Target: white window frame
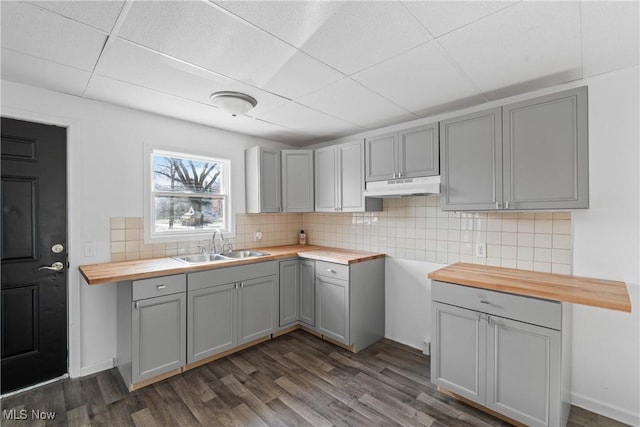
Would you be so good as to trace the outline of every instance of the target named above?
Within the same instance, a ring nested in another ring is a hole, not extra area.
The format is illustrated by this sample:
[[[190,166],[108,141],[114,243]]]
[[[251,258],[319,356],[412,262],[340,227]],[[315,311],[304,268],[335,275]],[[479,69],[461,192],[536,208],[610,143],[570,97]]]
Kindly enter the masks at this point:
[[[222,178],[226,193],[221,195],[225,200],[224,205],[225,229],[218,229],[226,237],[234,237],[234,222],[231,192],[231,160],[223,156],[182,151],[171,148],[145,145],[144,154],[144,241],[148,244],[182,241],[193,241],[209,239],[213,233],[212,229],[175,230],[171,232],[155,232],[155,195],[165,195],[165,193],[154,191],[153,186],[154,181],[153,156],[158,154],[186,159],[212,161],[224,163]],[[187,193],[176,193],[186,195]],[[191,196],[195,194],[188,193]]]

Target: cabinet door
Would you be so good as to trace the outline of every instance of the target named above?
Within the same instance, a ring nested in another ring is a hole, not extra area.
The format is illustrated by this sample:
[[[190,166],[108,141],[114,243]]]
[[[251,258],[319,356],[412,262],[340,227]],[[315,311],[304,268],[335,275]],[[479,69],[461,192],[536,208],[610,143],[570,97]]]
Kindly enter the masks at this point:
[[[314,164],[315,208],[315,212],[335,212],[337,205],[337,199],[336,195],[337,187],[337,146],[330,146],[315,150],[314,155]]]
[[[587,125],[587,87],[577,89],[505,106],[503,110],[503,124],[504,190],[505,208],[520,209],[545,209],[588,208],[588,148]]]
[[[395,178],[397,170],[396,147],[397,132],[376,136],[365,139],[365,146],[366,162],[365,160],[366,181],[377,181],[391,179]]]
[[[349,284],[347,281],[316,275],[316,329],[320,333],[345,344],[350,344],[349,339]]]
[[[302,260],[299,262],[300,268],[300,300],[299,305],[300,309],[299,316],[300,321],[310,326],[315,326],[315,262],[311,260]]]
[[[186,358],[186,297],[184,292],[170,295],[152,298],[133,302],[132,313],[132,384],[164,373],[179,368],[185,364]]]
[[[274,331],[277,323],[278,312],[277,283],[277,276],[273,275],[244,281],[240,283],[238,291],[238,345],[269,335]]]
[[[288,212],[314,212],[314,190],[313,157],[313,150],[282,150],[282,193],[283,211]]]
[[[281,212],[281,191],[280,152],[277,150],[273,150],[261,148],[260,153],[260,200],[261,212]]]
[[[454,306],[432,302],[432,318],[434,346],[431,361],[431,381],[436,384],[459,395],[478,403],[484,404],[485,396],[485,370],[486,322],[479,312],[464,309]]]
[[[442,210],[493,210],[502,208],[502,150],[501,107],[489,110],[451,119],[440,123],[441,151],[440,155],[442,171],[441,177],[444,194]]]
[[[280,271],[279,278],[279,325],[282,326],[295,322],[299,320],[299,283],[300,272],[298,259],[294,260],[282,261],[279,266]]]
[[[525,424],[531,426],[540,426],[559,425],[560,406],[562,399],[560,392],[560,372],[561,356],[559,331],[499,317],[489,317],[489,326],[487,332],[487,387],[486,406]]]
[[[188,292],[188,304],[189,310],[187,322],[187,362],[191,363],[229,349],[235,347],[237,342],[236,321],[236,284],[232,283]]]
[[[439,174],[439,148],[438,123],[426,125],[400,131],[397,146],[398,178],[409,178],[429,176],[434,176]]]
[[[339,161],[338,172],[339,176],[338,180],[339,184],[338,197],[340,211],[347,212],[361,212],[365,211],[364,185],[364,143],[359,142],[346,143],[338,145],[338,157]]]

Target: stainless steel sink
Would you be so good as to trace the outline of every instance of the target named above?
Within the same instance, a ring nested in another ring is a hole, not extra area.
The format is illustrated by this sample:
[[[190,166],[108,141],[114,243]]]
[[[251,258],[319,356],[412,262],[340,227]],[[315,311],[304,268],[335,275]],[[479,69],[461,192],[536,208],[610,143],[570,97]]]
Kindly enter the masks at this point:
[[[177,256],[172,258],[188,264],[198,264],[209,263],[218,261],[229,260],[229,257],[225,257],[219,254],[201,254],[197,255]]]
[[[236,259],[250,258],[264,256],[269,254],[260,252],[247,250],[233,250],[235,251],[226,252],[222,254],[204,254],[180,256],[173,257],[173,259],[189,264],[201,264]]]
[[[267,253],[257,252],[258,251],[242,250],[233,250],[235,251],[226,252],[219,255],[225,257],[232,259],[249,258],[254,257],[258,257],[268,255]]]

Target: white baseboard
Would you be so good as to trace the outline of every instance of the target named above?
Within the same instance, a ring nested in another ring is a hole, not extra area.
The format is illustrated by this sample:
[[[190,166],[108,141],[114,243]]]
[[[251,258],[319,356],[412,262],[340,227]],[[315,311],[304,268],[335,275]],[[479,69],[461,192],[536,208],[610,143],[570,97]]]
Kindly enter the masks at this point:
[[[632,426],[636,426],[640,425],[640,414],[629,411],[611,404],[604,403],[582,395],[574,393],[571,394],[572,405],[577,406],[613,419]]]
[[[114,367],[113,358],[105,361],[90,365],[81,367],[80,372],[80,376],[85,376],[93,374],[102,371],[110,369]]]

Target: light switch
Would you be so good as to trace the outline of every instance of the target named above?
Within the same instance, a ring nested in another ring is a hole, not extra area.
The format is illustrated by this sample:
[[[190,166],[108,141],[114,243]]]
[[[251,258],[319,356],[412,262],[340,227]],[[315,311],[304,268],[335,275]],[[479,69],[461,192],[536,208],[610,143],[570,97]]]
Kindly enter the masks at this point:
[[[84,256],[87,257],[95,257],[96,255],[96,242],[94,241],[86,241],[84,245]]]

